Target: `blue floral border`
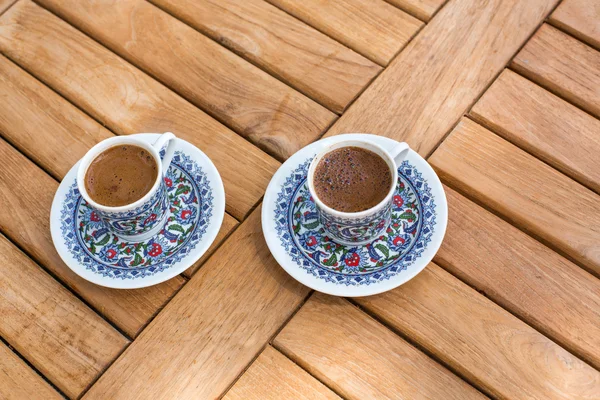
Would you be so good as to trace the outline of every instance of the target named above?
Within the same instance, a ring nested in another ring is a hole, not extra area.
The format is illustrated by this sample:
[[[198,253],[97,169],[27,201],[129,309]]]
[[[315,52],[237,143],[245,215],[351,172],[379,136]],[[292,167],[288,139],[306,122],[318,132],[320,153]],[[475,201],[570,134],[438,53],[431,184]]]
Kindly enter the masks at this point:
[[[200,166],[188,156],[178,151],[174,156],[170,167],[178,168],[191,179],[199,201],[199,215],[193,232],[189,237],[189,242],[168,258],[157,264],[141,268],[124,269],[99,263],[87,250],[78,243],[78,231],[75,225],[77,220],[76,214],[83,200],[77,187],[76,182],[72,184],[63,202],[63,207],[61,211],[61,232],[66,246],[75,259],[87,269],[108,278],[133,279],[148,277],[167,269],[181,260],[195,248],[206,231],[213,211],[213,197],[210,182]]]
[[[399,166],[398,172],[413,188],[419,199],[422,224],[412,247],[401,259],[396,262],[376,271],[365,274],[346,274],[330,270],[321,266],[305,255],[295,242],[289,226],[289,216],[293,203],[293,197],[299,187],[304,184],[312,157],[298,166],[286,180],[278,195],[275,207],[275,226],[282,245],[288,254],[299,267],[316,277],[335,284],[342,284],[347,286],[368,285],[387,280],[406,269],[418,259],[430,241],[436,224],[436,218],[435,203],[429,186],[418,170],[406,161]]]

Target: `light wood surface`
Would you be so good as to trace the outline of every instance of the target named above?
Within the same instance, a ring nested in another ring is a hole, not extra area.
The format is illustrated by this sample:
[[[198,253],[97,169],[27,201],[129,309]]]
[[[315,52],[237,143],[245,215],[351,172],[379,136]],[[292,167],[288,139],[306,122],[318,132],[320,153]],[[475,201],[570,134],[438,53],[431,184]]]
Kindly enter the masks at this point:
[[[239,225],[238,221],[226,213],[224,216],[222,224],[218,233],[214,241],[203,256],[191,267],[184,271],[183,275],[189,278],[195,273],[222,243],[227,236]]]
[[[0,14],[1,14],[5,11],[12,5],[17,1],[15,0],[0,0]]]
[[[0,109],[0,134],[7,140],[43,168],[55,178],[61,180],[76,162],[93,146],[100,141],[113,136],[113,134],[60,96],[0,54],[0,98],[3,105]]]
[[[55,16],[29,1],[19,2],[0,18],[0,50],[23,67],[116,133],[123,134],[172,131],[179,137],[197,146],[212,159],[224,181],[227,211],[241,220],[257,203],[278,166],[278,162],[197,108]]]
[[[319,137],[335,118],[334,114],[188,26],[144,0],[132,0],[116,2],[109,0],[82,1],[76,0],[41,0],[40,2],[114,51],[157,78],[194,103],[263,149],[281,159],[285,159],[305,145]]]
[[[600,51],[600,3],[596,0],[564,0],[550,16],[549,22],[594,47]]]
[[[144,289],[128,290],[109,289],[91,283],[79,277],[65,265],[56,251],[52,242],[49,225],[51,204],[58,186],[57,182],[27,159],[14,148],[0,138],[0,157],[2,164],[0,171],[0,202],[2,209],[0,213],[0,230],[29,255],[53,273],[64,283],[81,296],[99,312],[118,326],[131,337],[136,336],[149,320],[171,297],[184,284],[184,279],[178,276],[161,284]]]
[[[246,0],[242,2],[234,0],[186,0],[182,1],[164,0],[152,0],[152,2],[197,29],[222,45],[232,50],[336,113],[341,113],[347,106],[381,69],[379,66],[279,9],[262,0]]]
[[[273,259],[264,240],[260,222],[261,210],[260,206],[252,213],[194,276],[91,389],[84,399],[131,399],[214,398],[220,396],[244,370],[270,339],[300,305],[309,292],[308,288],[295,281]]]
[[[422,273],[401,287],[381,295],[355,299],[359,304],[414,341],[495,398],[534,399],[597,399],[600,392],[600,373],[578,359],[506,311],[456,279],[432,262]]]
[[[292,0],[266,0],[292,15],[321,31],[375,62],[383,66],[387,65],[392,59],[406,44],[419,29],[423,25],[421,21],[381,0],[343,0],[333,1],[311,0],[298,1]]]
[[[346,399],[382,399],[386,398],[407,399],[478,399],[484,397],[464,382],[390,331],[353,306],[347,300],[315,292],[301,309],[275,338],[274,345]]]
[[[528,80],[509,70],[505,70],[471,110],[470,115],[479,123],[593,190],[600,194],[600,170],[598,161],[600,152],[600,121]]]
[[[7,400],[42,399],[45,400],[59,400],[64,398],[56,391],[22,360],[4,344],[0,342],[0,398]]]
[[[120,353],[129,341],[70,293],[4,237],[0,233],[0,314],[2,318],[0,325],[0,335],[43,374],[65,393],[71,397],[77,397]]]
[[[589,363],[600,369],[600,289],[600,280],[591,275],[511,225],[470,201],[450,188],[445,187],[449,208],[449,221],[444,241],[434,261],[450,272],[550,338]]]
[[[429,154],[492,81],[555,4],[558,0],[492,0],[485,2],[478,0],[449,1],[436,16],[363,93],[352,106],[334,125],[328,132],[326,136],[348,132],[367,132],[405,141],[415,150],[425,156]]]
[[[428,22],[436,11],[447,1],[445,0],[386,0],[387,2],[396,6],[404,10],[418,18],[423,21]]]
[[[549,25],[544,24],[514,59],[511,65],[513,69],[597,117],[600,117],[600,52]]]
[[[327,399],[331,400],[340,399],[337,395],[271,346],[267,346],[259,356],[222,399],[227,400],[270,400],[285,399],[308,400]]]
[[[562,174],[472,121],[464,118],[429,160],[443,181],[485,204],[507,218],[513,223],[543,239],[570,256],[600,277],[600,196]]]

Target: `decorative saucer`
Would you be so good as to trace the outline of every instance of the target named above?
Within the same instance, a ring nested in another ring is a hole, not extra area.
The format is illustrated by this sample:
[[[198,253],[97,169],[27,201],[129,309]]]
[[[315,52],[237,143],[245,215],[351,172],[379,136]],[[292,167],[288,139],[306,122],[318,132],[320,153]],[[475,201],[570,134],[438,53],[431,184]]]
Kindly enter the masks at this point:
[[[126,241],[109,232],[94,210],[83,200],[77,188],[76,178],[79,162],[72,167],[59,186],[52,204],[50,220],[52,239],[59,254],[68,267],[81,277],[96,284],[112,288],[129,289],[151,286],[167,280],[186,270],[204,254],[216,237],[224,216],[225,198],[223,185],[219,173],[209,158],[196,147],[181,139],[176,139],[176,150],[165,180],[170,205],[163,229],[153,237],[140,242]],[[139,134],[131,136],[152,143],[158,138],[159,134]]]
[[[405,161],[399,166],[397,187],[393,197],[392,222],[383,235],[366,245],[346,246],[335,243],[326,236],[317,216],[315,205],[306,183],[308,168],[313,157],[326,147],[343,140],[370,140],[385,148],[393,148],[398,142],[391,139],[374,135],[360,134],[345,134],[324,139],[309,145],[297,152],[284,163],[272,178],[264,197],[262,212],[262,225],[265,238],[271,252],[277,261],[294,279],[315,290],[332,295],[352,297],[372,295],[390,290],[412,279],[430,262],[442,243],[447,223],[447,203],[441,182],[429,164],[417,153],[411,150]]]

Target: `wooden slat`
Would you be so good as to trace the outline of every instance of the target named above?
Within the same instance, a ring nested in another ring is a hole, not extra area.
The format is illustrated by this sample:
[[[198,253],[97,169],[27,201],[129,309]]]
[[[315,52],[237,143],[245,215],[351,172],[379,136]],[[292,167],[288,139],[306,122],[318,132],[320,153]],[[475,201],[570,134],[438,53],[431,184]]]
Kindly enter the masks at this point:
[[[184,284],[184,279],[179,276],[161,284],[147,288],[132,290],[122,290],[110,289],[93,284],[81,278],[69,269],[63,262],[55,249],[50,235],[49,218],[52,201],[58,186],[57,182],[3,140],[0,139],[0,157],[2,164],[0,171],[0,230],[33,258],[52,272],[66,284],[131,337],[136,336],[149,320],[173,295]]]
[[[341,399],[330,390],[271,346],[267,346],[260,355],[227,393],[223,400],[270,400],[285,399],[308,400],[327,399],[334,400]]]
[[[345,299],[315,293],[285,327],[275,339],[274,345],[342,396],[349,399],[381,399],[385,398],[412,399],[477,399],[485,398],[470,386],[352,305]]]
[[[516,71],[596,116],[600,118],[600,53],[587,45],[549,25],[544,24],[514,59],[510,66]]]
[[[333,111],[341,114],[347,106],[382,68],[377,65],[321,33],[262,0],[246,0],[242,2],[235,0],[186,0],[182,1],[164,0],[152,0],[153,3],[179,18],[226,47],[234,51]]]
[[[64,398],[55,391],[55,390],[3,343],[0,343],[0,398],[7,400],[39,399],[50,400],[59,400]]]
[[[494,84],[487,91],[469,113],[479,123],[561,171],[600,194],[600,167],[599,163],[600,145],[600,121],[510,70],[505,70]]]
[[[551,15],[549,19],[550,23],[568,32],[583,41],[600,50],[600,3],[596,0],[564,0]]]
[[[270,254],[261,229],[261,207],[258,207],[225,242],[124,353],[108,370],[87,393],[85,399],[118,399],[215,398],[221,395],[252,360],[307,296],[309,289],[295,281],[279,266]]]
[[[123,349],[127,343],[127,339],[120,334],[40,268],[2,235],[0,235],[0,313],[2,320],[0,327],[0,335],[52,382],[70,397],[78,397],[81,393]]]
[[[460,123],[429,160],[444,181],[466,193],[502,215],[525,230],[536,235],[572,257],[592,272],[600,277],[600,196],[572,180],[472,121],[465,119]]]
[[[449,208],[447,229],[444,241],[434,261],[453,274],[532,326],[576,355],[600,369],[600,287],[599,280],[506,222],[490,213],[449,188],[445,187]]]
[[[381,135],[408,142],[414,150],[425,156],[430,154],[452,127],[505,66],[520,46],[557,2],[557,0],[450,0],[434,18],[365,91],[329,131],[327,135],[349,132],[363,132]]]
[[[5,11],[12,5],[17,1],[15,0],[0,0],[0,14],[1,14]]]
[[[406,45],[424,23],[387,3],[382,0],[344,0],[332,1],[310,0],[299,1],[291,0],[266,0],[303,21],[383,66],[387,65],[400,49]]]
[[[401,287],[381,295],[360,298],[356,300],[364,307],[426,349],[455,370],[496,398],[533,399],[597,399],[600,392],[600,373],[578,359],[506,311],[456,279],[432,262],[420,275]]]
[[[300,148],[319,137],[336,116],[329,111],[183,23],[144,0],[113,1],[41,0],[42,4],[122,56],[159,79],[191,101],[262,148],[280,159],[285,159]]]
[[[388,2],[406,11],[415,16],[423,21],[428,22],[436,11],[447,1],[445,0],[385,0]]]
[[[240,220],[252,209],[263,194],[270,178],[279,165],[276,161],[180,97],[47,11],[27,0],[19,2],[0,18],[0,50],[33,74],[117,133],[122,134],[171,131],[200,148],[212,159],[223,178],[226,196],[227,211]]]
[[[196,272],[221,244],[228,236],[239,224],[235,219],[228,214],[225,214],[221,227],[214,241],[203,256],[191,267],[182,274],[189,278]]]

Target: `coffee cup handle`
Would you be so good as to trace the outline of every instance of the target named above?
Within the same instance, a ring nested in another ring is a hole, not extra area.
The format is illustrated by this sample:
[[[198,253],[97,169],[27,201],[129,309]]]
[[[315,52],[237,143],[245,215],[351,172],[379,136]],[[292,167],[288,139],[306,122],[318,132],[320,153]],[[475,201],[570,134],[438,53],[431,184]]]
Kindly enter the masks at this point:
[[[409,145],[405,142],[401,142],[403,143],[400,143],[390,151],[390,154],[394,161],[397,166],[401,164],[403,160],[407,157],[408,154],[410,149]]]
[[[162,172],[163,176],[166,175],[168,169],[175,151],[175,142],[176,136],[171,132],[164,133],[154,142],[153,146],[159,153],[166,142],[170,142],[167,148],[164,156],[162,159]]]

